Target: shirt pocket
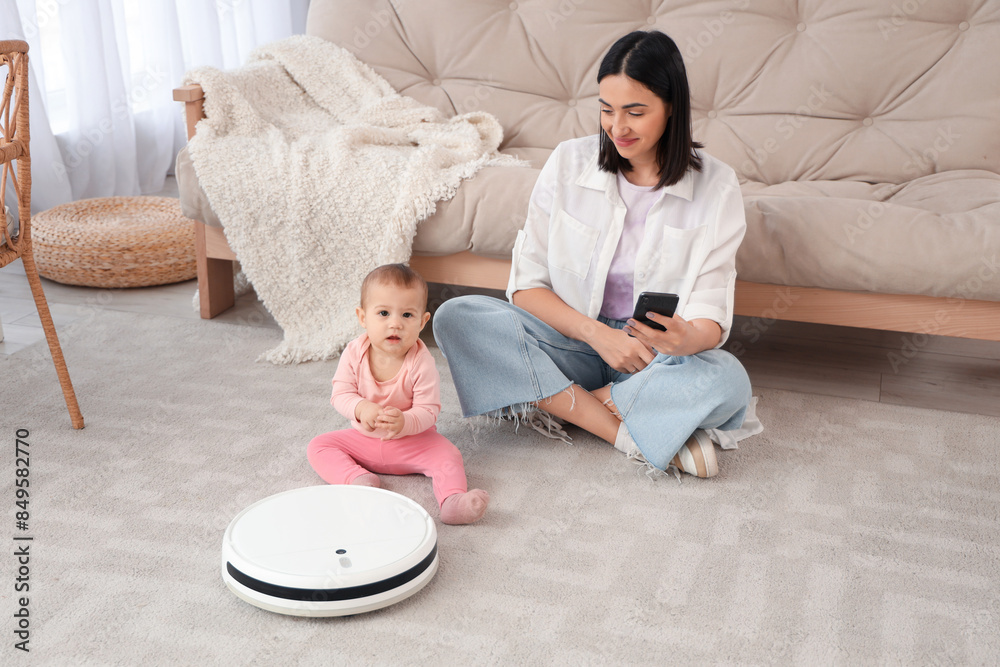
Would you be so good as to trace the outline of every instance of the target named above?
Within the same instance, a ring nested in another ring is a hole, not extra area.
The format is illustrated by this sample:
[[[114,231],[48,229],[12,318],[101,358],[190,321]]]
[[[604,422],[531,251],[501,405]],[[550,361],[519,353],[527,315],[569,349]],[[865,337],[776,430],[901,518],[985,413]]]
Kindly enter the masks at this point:
[[[700,267],[704,260],[702,247],[708,226],[703,225],[690,229],[682,229],[665,226],[658,241],[649,248],[651,254],[636,265],[637,277],[642,281],[645,275],[652,279],[650,282],[662,284],[667,280],[676,289],[676,282],[687,278],[695,266]]]
[[[589,272],[599,237],[600,231],[577,220],[562,210],[559,210],[552,221],[550,236],[549,260],[552,268],[567,272],[583,280]]]

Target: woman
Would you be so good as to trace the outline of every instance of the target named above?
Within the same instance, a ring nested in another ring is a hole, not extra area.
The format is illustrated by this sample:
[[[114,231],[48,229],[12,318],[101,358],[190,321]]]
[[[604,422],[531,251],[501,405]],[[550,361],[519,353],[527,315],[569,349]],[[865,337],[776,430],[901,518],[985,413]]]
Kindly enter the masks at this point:
[[[734,430],[741,426],[751,398],[750,380],[736,358],[720,349],[731,327],[736,252],[745,232],[743,204],[734,170],[701,151],[691,135],[690,96],[683,60],[673,40],[662,33],[636,31],[616,41],[603,60],[598,73],[602,133],[561,143],[543,167],[531,196],[526,223],[516,240],[507,295],[510,303],[482,296],[461,297],[444,302],[433,318],[434,336],[449,362],[464,415],[499,414],[522,416],[536,407],[601,437],[632,458],[640,458],[661,471],[670,466],[706,478],[718,472],[715,448],[704,429]],[[650,319],[666,327],[662,332],[631,319],[635,300],[642,291],[671,292],[680,297],[674,317],[650,314]]]

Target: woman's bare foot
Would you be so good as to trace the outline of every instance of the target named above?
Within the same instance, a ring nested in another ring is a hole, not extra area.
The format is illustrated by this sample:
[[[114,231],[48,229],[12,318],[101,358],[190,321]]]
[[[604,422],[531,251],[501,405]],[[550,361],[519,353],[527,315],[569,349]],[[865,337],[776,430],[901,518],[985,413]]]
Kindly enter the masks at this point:
[[[353,485],[367,486],[377,488],[381,488],[381,482],[378,476],[373,473],[365,473],[353,479],[350,483]]]
[[[480,489],[474,489],[464,493],[455,493],[446,498],[441,506],[441,519],[443,523],[455,525],[470,524],[480,519],[486,511],[489,501],[488,493]]]

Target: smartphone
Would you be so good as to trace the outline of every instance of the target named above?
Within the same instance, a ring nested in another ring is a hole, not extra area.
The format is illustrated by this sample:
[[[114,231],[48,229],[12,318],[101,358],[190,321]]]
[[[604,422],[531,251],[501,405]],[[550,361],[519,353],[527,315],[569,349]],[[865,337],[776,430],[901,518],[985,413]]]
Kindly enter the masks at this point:
[[[665,327],[660,324],[650,320],[645,315],[651,311],[659,315],[670,317],[674,315],[679,299],[678,295],[669,293],[651,292],[642,292],[637,299],[633,315],[633,319],[657,330],[664,331]]]

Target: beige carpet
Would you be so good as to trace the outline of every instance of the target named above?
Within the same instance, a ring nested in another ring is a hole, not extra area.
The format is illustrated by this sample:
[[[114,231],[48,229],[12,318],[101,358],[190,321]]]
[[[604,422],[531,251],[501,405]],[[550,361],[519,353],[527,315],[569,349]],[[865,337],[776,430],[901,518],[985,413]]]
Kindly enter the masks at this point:
[[[216,322],[200,322],[96,310],[60,333],[88,428],[73,432],[44,343],[0,360],[0,396],[5,449],[0,485],[8,519],[0,586],[4,665],[26,659],[15,649],[14,536],[30,534],[30,664],[276,664],[781,664],[986,664],[1000,656],[1000,419],[768,390],[760,391],[759,413],[768,430],[720,456],[722,473],[712,480],[648,478],[608,446],[581,434],[571,447],[529,431],[458,419],[456,398],[443,360],[445,408],[438,428],[464,451],[470,483],[488,490],[494,502],[482,523],[463,527],[438,525],[441,563],[436,577],[418,595],[384,610],[348,618],[306,619],[271,614],[244,603],[226,589],[219,574],[222,531],[240,509],[275,492],[320,483],[305,459],[305,445],[314,434],[346,425],[327,403],[334,361],[288,367],[254,362],[261,349],[277,343],[281,332]],[[30,430],[30,529],[24,534],[14,528],[15,429]],[[386,477],[388,488],[412,497],[437,516],[429,479]]]

